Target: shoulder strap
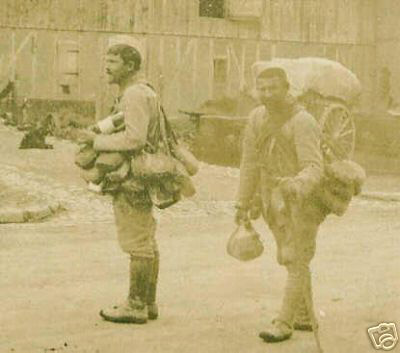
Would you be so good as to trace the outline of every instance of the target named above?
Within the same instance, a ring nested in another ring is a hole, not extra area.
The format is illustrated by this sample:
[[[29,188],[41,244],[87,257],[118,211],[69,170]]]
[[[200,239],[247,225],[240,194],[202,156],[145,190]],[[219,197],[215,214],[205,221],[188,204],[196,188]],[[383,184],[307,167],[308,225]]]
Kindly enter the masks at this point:
[[[159,114],[159,122],[162,142],[163,142],[165,146],[168,151],[171,151],[173,144],[178,144],[178,140],[176,134],[171,125],[169,121],[165,112],[165,110],[160,101],[160,100],[157,95],[157,102]],[[146,82],[141,83],[145,85],[148,87],[153,91],[157,93],[153,86],[150,83]]]

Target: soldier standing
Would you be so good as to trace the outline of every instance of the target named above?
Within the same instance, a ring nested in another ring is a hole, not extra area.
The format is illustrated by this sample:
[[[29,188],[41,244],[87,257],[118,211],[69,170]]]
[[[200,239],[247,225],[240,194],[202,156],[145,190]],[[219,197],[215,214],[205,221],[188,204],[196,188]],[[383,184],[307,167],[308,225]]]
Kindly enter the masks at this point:
[[[99,313],[105,320],[124,323],[146,323],[148,319],[155,319],[159,316],[156,301],[157,282],[159,267],[159,254],[155,238],[156,222],[152,212],[152,203],[146,190],[135,199],[122,190],[115,193],[113,197],[113,206],[119,243],[122,250],[130,256],[130,282],[128,298],[121,304],[103,310]],[[141,79],[140,68],[143,62],[143,52],[140,42],[129,36],[122,35],[111,38],[106,58],[106,72],[109,84],[118,85],[119,93],[112,114],[123,113],[125,129],[111,134],[97,134],[87,131],[81,142],[92,143],[95,151],[102,152],[112,152],[133,153],[141,151],[148,142],[153,142],[159,115],[158,95]]]
[[[250,210],[260,208],[264,219],[273,233],[277,246],[277,262],[286,267],[288,274],[283,300],[279,314],[272,322],[268,329],[260,333],[260,337],[267,342],[279,342],[290,338],[294,329],[312,330],[311,319],[313,314],[309,304],[311,296],[311,279],[309,265],[315,253],[316,237],[319,225],[326,216],[326,211],[311,200],[312,192],[321,180],[323,162],[320,147],[320,130],[315,118],[302,108],[289,93],[289,85],[286,73],[283,69],[272,67],[267,68],[261,66],[256,73],[256,88],[261,105],[252,111],[244,134],[236,218],[238,225],[254,215]]]

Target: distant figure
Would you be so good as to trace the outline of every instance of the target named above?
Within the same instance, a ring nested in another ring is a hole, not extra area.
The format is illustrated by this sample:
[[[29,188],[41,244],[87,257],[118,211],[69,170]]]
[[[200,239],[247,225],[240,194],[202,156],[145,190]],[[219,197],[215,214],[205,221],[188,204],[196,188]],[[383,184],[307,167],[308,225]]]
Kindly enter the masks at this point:
[[[46,137],[52,130],[53,120],[53,116],[49,113],[46,118],[40,121],[34,126],[27,131],[22,139],[20,144],[19,149],[34,149],[32,148],[41,149],[53,149],[52,145],[46,143]]]

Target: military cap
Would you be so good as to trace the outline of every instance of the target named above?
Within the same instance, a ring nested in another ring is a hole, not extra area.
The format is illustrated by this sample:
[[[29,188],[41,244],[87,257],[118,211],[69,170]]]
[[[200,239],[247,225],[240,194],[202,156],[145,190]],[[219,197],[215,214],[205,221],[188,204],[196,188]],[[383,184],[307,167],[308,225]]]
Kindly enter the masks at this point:
[[[109,38],[108,46],[107,50],[114,46],[119,45],[125,45],[134,48],[138,52],[140,56],[142,61],[144,61],[145,57],[145,50],[142,42],[138,39],[132,36],[126,35],[116,35]]]
[[[287,82],[288,82],[288,78],[285,70],[281,67],[275,63],[273,63],[265,61],[257,61],[259,62],[255,62],[252,66],[252,70],[255,78],[262,77],[279,77],[283,80]]]

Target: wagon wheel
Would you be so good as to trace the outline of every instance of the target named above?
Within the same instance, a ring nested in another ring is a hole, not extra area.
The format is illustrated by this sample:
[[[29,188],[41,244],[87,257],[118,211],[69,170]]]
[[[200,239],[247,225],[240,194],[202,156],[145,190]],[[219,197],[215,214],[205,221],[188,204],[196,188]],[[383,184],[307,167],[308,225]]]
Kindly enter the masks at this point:
[[[355,126],[353,118],[349,110],[342,104],[331,103],[327,105],[321,117],[320,122],[322,130],[322,139],[321,146],[326,160],[330,162],[337,160],[349,159],[353,155],[355,144]]]

